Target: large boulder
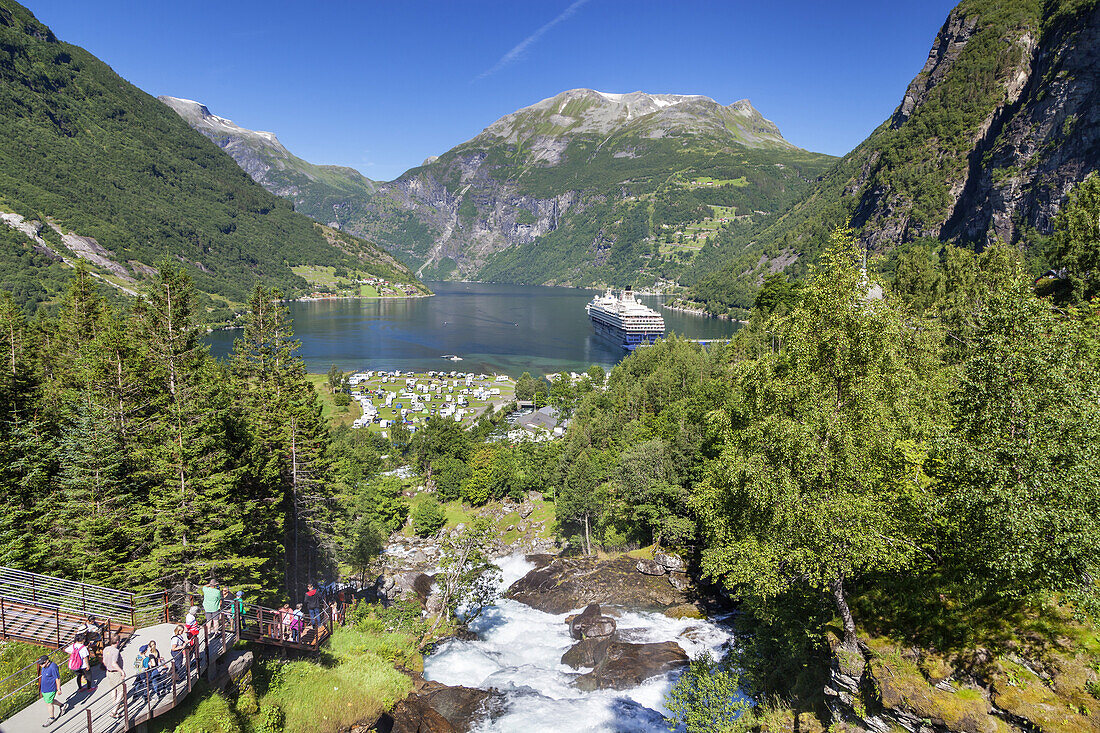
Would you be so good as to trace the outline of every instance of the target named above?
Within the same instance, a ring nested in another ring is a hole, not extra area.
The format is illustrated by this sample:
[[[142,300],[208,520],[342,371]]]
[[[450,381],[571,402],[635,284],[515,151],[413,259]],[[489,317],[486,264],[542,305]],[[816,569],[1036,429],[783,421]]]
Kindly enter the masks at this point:
[[[417,679],[413,691],[379,719],[374,728],[383,733],[463,733],[470,730],[477,721],[486,714],[499,694],[494,689],[489,691],[459,686],[449,686],[436,682]]]
[[[647,679],[686,665],[689,657],[676,642],[670,641],[655,643],[634,643],[611,641],[603,649],[603,658],[598,660],[593,671],[578,677],[575,684],[580,689],[587,691],[602,689],[624,690],[635,687]],[[592,652],[599,652],[599,648],[594,648]]]
[[[653,560],[667,571],[672,572],[686,572],[686,565],[680,557],[675,555],[657,550],[653,554]]]
[[[665,577],[640,574],[633,559],[624,557],[615,560],[575,559],[555,558],[543,567],[534,569],[510,587],[506,596],[548,613],[560,614],[595,602],[610,601],[617,605],[647,610],[661,610],[690,601],[685,593],[673,587]]]
[[[582,613],[569,619],[571,637],[578,640],[593,638],[608,638],[616,631],[616,623],[614,619],[602,614],[599,604],[593,603],[588,605]]]
[[[653,576],[659,576],[663,575],[667,572],[664,566],[654,560],[648,559],[639,559],[635,565],[637,571],[643,574]]]
[[[593,668],[605,657],[607,648],[610,643],[610,639],[585,639],[576,644],[564,653],[560,662],[574,669],[578,669],[582,667]]]

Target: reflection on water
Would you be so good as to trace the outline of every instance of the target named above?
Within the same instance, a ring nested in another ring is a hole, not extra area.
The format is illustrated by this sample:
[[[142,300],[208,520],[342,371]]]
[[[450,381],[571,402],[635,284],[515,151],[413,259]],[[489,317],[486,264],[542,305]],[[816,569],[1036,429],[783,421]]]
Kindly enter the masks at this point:
[[[593,334],[583,307],[594,294],[590,290],[473,283],[427,283],[437,294],[431,298],[407,299],[341,300],[293,303],[289,307],[296,335],[303,344],[300,352],[311,372],[326,372],[332,363],[346,371],[359,369],[446,370],[506,373],[516,377],[525,370],[537,375],[564,370],[581,370],[594,363],[609,367],[622,359],[626,352]],[[738,324],[660,309],[669,330],[691,338],[725,338],[735,331]],[[240,331],[220,331],[207,336],[215,356],[226,356]],[[451,363],[439,358],[444,354],[456,354],[464,360]],[[638,297],[652,307],[657,307],[657,297]]]

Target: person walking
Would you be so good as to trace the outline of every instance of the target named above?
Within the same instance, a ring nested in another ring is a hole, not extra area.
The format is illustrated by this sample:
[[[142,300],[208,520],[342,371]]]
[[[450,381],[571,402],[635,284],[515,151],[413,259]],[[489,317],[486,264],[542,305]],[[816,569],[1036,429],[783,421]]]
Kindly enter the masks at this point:
[[[37,662],[40,681],[40,692],[43,700],[47,707],[48,718],[42,727],[49,727],[61,714],[61,706],[55,699],[60,687],[60,673],[57,664],[51,660],[45,655],[41,655]],[[56,715],[53,711],[57,708]]]
[[[85,642],[85,635],[82,631],[76,635],[73,642],[63,650],[69,655],[68,664],[69,669],[75,673],[77,684],[77,692],[81,691],[85,682],[89,691],[94,691],[96,687],[92,684],[89,674],[90,667],[89,660],[90,652]]]
[[[211,577],[208,582],[202,589],[203,600],[202,604],[205,612],[209,633],[213,633],[218,629],[222,602],[222,594],[215,579]]]
[[[306,605],[311,625],[317,630],[321,624],[322,612],[321,613],[322,598],[320,593],[313,583],[309,583],[306,595]]]
[[[184,652],[188,645],[186,629],[182,624],[177,624],[174,629],[170,644],[170,650],[174,668],[173,672],[178,680],[182,681],[187,679],[188,672],[185,661]]]
[[[122,682],[127,678],[120,651],[115,640],[109,640],[110,642],[103,650],[102,658],[106,673],[106,681],[112,690],[112,697],[115,704],[114,718],[122,718],[124,711],[122,700],[123,694]]]
[[[233,612],[237,621],[237,630],[244,630],[247,608],[243,595],[243,591],[237,590],[232,605]]]

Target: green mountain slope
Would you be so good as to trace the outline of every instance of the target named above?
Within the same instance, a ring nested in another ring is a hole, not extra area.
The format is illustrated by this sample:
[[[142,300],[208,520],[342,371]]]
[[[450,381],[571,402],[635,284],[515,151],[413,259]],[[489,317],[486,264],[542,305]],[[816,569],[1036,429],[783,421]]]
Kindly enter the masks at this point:
[[[850,225],[870,251],[884,252],[904,243],[924,240],[953,241],[980,249],[994,238],[1026,246],[1050,232],[1052,219],[1071,187],[1100,165],[1100,3],[1093,0],[964,0],[950,14],[935,41],[926,64],[907,89],[895,113],[823,177],[808,196],[772,221],[724,236],[723,246],[742,253],[692,288],[691,297],[717,311],[751,306],[757,285],[765,273],[782,268],[796,277],[813,261],[833,228]]]
[[[0,211],[14,214],[27,226],[34,220],[40,242],[26,236],[24,246],[53,261],[83,259],[106,281],[126,290],[137,291],[159,258],[170,255],[185,265],[200,289],[213,298],[207,307],[242,304],[251,286],[261,278],[293,295],[308,290],[308,283],[290,269],[299,265],[332,266],[412,283],[413,274],[374,245],[323,227],[294,212],[290,203],[265,191],[240,170],[234,161],[153,98],[121,79],[105,64],[80,48],[60,41],[24,7],[10,0],[0,0],[0,151]],[[22,292],[35,271],[9,264],[0,275],[4,288]]]
[[[744,100],[725,107],[704,96],[599,93],[591,90],[571,90],[501,118],[472,139],[387,183],[358,182],[359,191],[348,191],[348,175],[337,183],[283,149],[271,134],[245,130],[192,102],[162,98],[196,128],[218,142],[264,187],[294,199],[297,210],[380,242],[426,276],[472,278],[516,282],[574,284],[649,284],[661,278],[691,283],[700,264],[711,262],[719,230],[743,228],[788,207],[835,159],[801,150],[784,140],[776,127]]]

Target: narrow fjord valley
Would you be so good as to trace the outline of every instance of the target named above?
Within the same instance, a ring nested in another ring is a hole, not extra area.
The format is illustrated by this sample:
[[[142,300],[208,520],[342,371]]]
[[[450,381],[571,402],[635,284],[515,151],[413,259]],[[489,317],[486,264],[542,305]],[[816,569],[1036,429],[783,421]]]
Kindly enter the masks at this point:
[[[1097,0],[964,0],[948,13],[917,76],[893,91],[894,112],[842,157],[800,149],[745,99],[724,105],[707,96],[572,88],[501,117],[472,138],[387,181],[297,157],[273,133],[248,130],[191,99],[146,94],[34,16],[64,12],[0,0],[0,679],[0,732],[157,730],[184,733],[551,731],[714,733],[774,732],[1057,733],[1100,730],[1100,126],[1097,110],[1100,4]],[[574,2],[468,84],[483,82],[601,3]],[[591,299],[576,286],[660,291]],[[695,311],[739,319],[691,332]],[[330,70],[321,56],[303,61],[312,87]],[[242,39],[210,29],[229,55]],[[664,16],[669,35],[690,2]],[[619,313],[621,327],[609,329],[598,314]]]

